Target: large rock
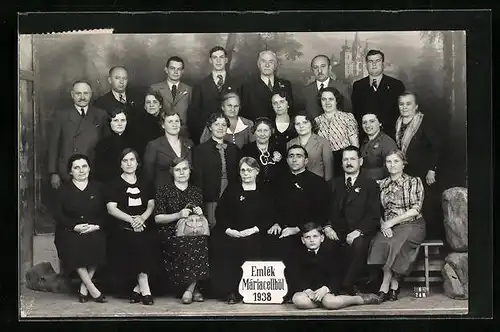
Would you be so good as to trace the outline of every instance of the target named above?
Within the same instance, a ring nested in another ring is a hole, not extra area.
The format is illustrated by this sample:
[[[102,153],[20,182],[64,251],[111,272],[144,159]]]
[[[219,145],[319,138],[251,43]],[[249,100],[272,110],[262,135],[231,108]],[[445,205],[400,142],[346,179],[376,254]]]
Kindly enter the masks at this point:
[[[468,299],[468,253],[450,253],[445,259],[445,264],[442,269],[444,291],[447,296],[454,299]]]
[[[466,252],[468,249],[468,213],[467,188],[455,187],[454,188],[450,188],[444,191],[442,197],[442,206],[444,214],[444,226],[446,233],[446,239],[452,249],[459,252]]]

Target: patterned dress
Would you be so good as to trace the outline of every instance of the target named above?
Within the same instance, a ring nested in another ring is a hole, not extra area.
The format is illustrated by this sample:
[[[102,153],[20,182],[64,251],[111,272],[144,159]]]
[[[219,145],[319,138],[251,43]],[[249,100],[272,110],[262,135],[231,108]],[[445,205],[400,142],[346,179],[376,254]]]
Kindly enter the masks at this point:
[[[176,220],[167,224],[159,224],[158,228],[164,276],[167,283],[167,288],[175,292],[183,291],[192,282],[208,278],[209,274],[208,247],[208,236],[195,236],[177,237],[175,233],[176,231]],[[168,184],[163,187],[158,189],[156,193],[154,215],[176,213],[185,208],[189,202],[201,207],[203,206],[203,198],[201,190],[197,187],[189,185],[185,190],[181,190],[173,184]]]

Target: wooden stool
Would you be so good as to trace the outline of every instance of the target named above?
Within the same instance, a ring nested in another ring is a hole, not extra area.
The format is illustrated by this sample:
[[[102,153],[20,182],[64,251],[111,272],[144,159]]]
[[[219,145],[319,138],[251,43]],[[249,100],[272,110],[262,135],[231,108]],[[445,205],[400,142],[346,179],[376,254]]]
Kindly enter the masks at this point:
[[[417,262],[413,270],[416,271],[424,271],[424,278],[420,277],[411,277],[409,276],[405,278],[405,281],[415,281],[420,282],[425,281],[425,285],[429,293],[430,291],[429,285],[430,281],[442,281],[442,277],[430,277],[430,271],[441,271],[441,270],[445,262],[441,259],[430,262],[429,259],[429,247],[435,247],[437,248],[445,246],[442,240],[426,240],[419,246],[424,248],[424,262]]]

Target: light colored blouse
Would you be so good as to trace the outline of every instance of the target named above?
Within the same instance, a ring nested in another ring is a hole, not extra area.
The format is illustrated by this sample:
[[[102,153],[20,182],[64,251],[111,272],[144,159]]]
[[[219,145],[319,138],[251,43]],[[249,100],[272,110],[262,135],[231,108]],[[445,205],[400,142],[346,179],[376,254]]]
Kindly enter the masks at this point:
[[[308,154],[308,160],[307,169],[312,172],[322,177],[327,181],[331,180],[333,176],[333,154],[330,148],[330,146],[327,140],[321,137],[316,134],[312,133],[308,141],[304,147]],[[287,144],[287,149],[291,146],[295,144],[301,145],[300,142],[300,137],[297,137],[290,140]]]
[[[357,138],[358,136],[358,126],[355,118],[353,114],[349,112],[335,111],[331,117],[327,117],[325,113],[315,118],[318,129],[318,135],[326,139],[329,143],[332,151],[338,151],[345,148],[351,144],[349,138],[353,136]]]

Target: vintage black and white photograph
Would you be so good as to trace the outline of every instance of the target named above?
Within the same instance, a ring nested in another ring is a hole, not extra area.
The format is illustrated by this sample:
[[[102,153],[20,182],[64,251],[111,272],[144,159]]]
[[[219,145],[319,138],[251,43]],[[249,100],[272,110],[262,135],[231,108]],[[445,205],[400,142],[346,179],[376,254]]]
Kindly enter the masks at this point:
[[[299,317],[465,315],[469,312],[466,48],[466,30],[178,33],[118,34],[105,29],[63,33],[19,34],[19,80],[20,318],[182,317],[243,316]]]

